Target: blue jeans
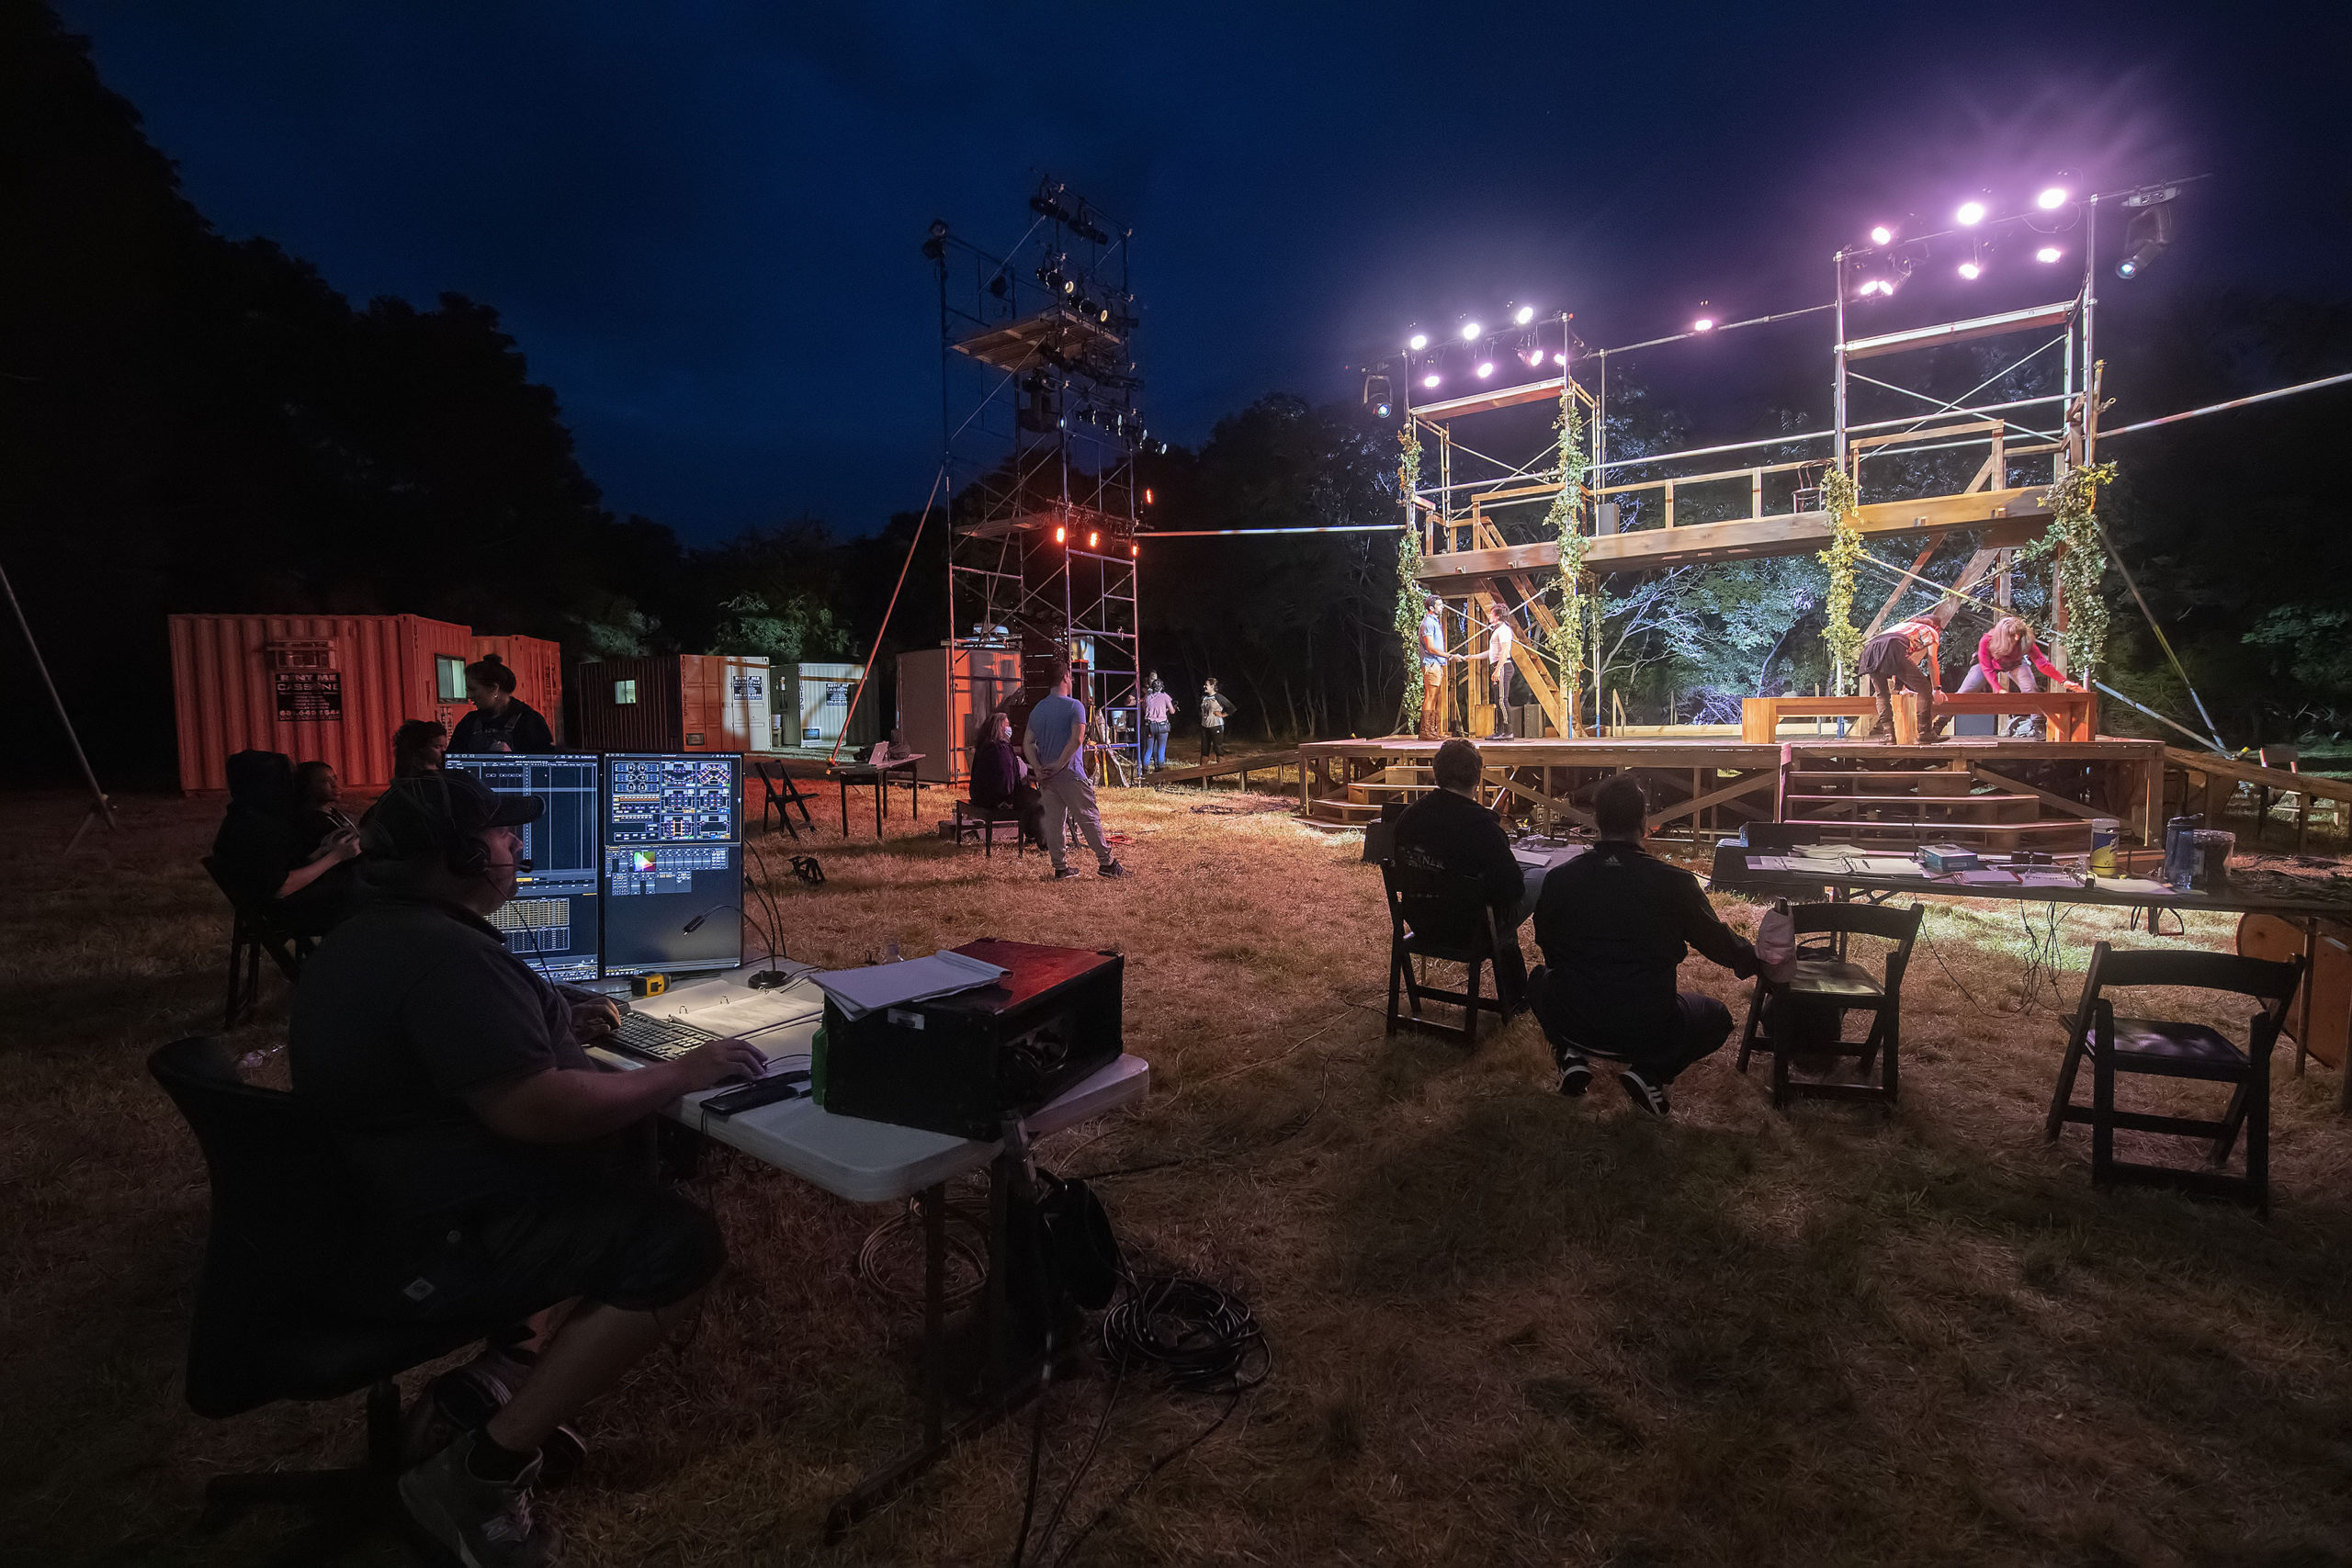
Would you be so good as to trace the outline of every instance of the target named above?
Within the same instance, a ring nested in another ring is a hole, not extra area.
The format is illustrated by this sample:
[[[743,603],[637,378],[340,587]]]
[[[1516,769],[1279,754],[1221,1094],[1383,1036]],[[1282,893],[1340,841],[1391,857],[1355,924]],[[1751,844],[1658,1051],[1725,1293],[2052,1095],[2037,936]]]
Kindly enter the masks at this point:
[[[1148,723],[1145,728],[1142,766],[1147,770],[1166,765],[1167,747],[1170,726],[1166,722]]]

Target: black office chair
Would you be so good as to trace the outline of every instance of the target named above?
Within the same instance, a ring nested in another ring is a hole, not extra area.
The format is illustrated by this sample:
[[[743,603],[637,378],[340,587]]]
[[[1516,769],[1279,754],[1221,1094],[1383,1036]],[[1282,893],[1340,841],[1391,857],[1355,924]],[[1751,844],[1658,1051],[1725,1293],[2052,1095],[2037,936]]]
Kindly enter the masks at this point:
[[[2116,953],[2104,942],[2095,946],[2046,1122],[2046,1138],[2054,1141],[2069,1121],[2092,1126],[2092,1184],[2137,1183],[2247,1201],[2267,1216],[2268,1210],[2269,1064],[2272,1052],[2301,979],[2302,959],[2280,962],[2226,954],[2171,950]],[[2117,1017],[2105,990],[2138,987],[2170,987],[2235,992],[2264,1004],[2249,1023],[2248,1045],[2243,1050],[2207,1025]],[[2116,1111],[2113,1088],[2119,1072],[2233,1085],[2232,1096],[2221,1121]],[[2116,1160],[2112,1138],[2117,1128],[2213,1139],[2207,1169],[2189,1169]],[[2095,1074],[2093,1103],[2084,1108],[2071,1099],[2084,1055],[2091,1055]],[[2245,1134],[2245,1175],[2231,1176],[2225,1168],[2241,1128]]]
[[[279,1400],[322,1401],[367,1390],[368,1453],[364,1464],[342,1469],[218,1476],[209,1482],[201,1525],[216,1528],[254,1505],[297,1505],[320,1513],[315,1529],[280,1557],[287,1562],[322,1560],[331,1545],[399,1517],[395,1483],[402,1461],[402,1423],[396,1375],[489,1337],[502,1323],[387,1325],[349,1322],[322,1303],[315,1284],[343,1264],[342,1251],[366,1212],[355,1179],[323,1133],[299,1111],[293,1095],[243,1083],[220,1041],[195,1036],[160,1047],[149,1058],[149,1070],[185,1116],[205,1157],[211,1192],[210,1224],[191,1328],[187,1382],[188,1405],[207,1418],[226,1418]]]
[[[278,921],[266,910],[256,907],[232,888],[217,857],[207,855],[201,863],[233,910],[223,1029],[232,1029],[258,1001],[263,956],[266,955],[290,985],[299,980],[301,968],[314,946],[312,940]]]
[[[1892,1111],[1899,1093],[1900,989],[1923,915],[1922,906],[1893,907],[1847,902],[1797,905],[1790,910],[1797,935],[1834,933],[1835,947],[1801,944],[1794,975],[1782,986],[1757,976],[1736,1066],[1744,1074],[1753,1053],[1760,1049],[1773,1054],[1772,1105],[1781,1110],[1793,1096],[1876,1101]],[[1858,1058],[1857,1076],[1852,1079],[1819,1080],[1790,1077],[1791,1058],[1811,1055]],[[1886,955],[1882,979],[1845,957],[1846,939],[1855,934],[1883,938],[1896,944]],[[1871,1025],[1863,1041],[1843,1039],[1845,1015],[1850,1011],[1869,1012]]]
[[[1499,993],[1498,940],[1494,914],[1480,883],[1475,878],[1393,858],[1380,866],[1393,926],[1385,1032],[1393,1035],[1399,1024],[1399,985],[1409,1001],[1413,1024],[1434,1032],[1456,1036],[1475,1048],[1480,1011],[1508,1012],[1500,996],[1481,996],[1480,968],[1494,970]],[[1414,959],[1463,964],[1466,971],[1465,990],[1442,989],[1427,985],[1414,973]],[[1424,1021],[1420,1006],[1426,998],[1462,1008],[1464,1021],[1458,1028]]]

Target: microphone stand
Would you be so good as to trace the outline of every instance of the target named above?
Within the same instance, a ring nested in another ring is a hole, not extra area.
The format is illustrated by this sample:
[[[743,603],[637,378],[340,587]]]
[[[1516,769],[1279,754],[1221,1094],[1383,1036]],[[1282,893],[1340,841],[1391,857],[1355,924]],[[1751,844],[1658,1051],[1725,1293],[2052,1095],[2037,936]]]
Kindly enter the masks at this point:
[[[774,967],[777,958],[786,956],[774,937],[772,929],[763,929],[760,921],[742,904],[730,902],[717,905],[696,915],[683,926],[683,933],[693,933],[707,921],[708,915],[720,909],[733,909],[744,918],[766,945],[767,953],[763,961],[768,966],[746,976],[746,983],[754,989],[778,988],[790,984],[794,977]]]

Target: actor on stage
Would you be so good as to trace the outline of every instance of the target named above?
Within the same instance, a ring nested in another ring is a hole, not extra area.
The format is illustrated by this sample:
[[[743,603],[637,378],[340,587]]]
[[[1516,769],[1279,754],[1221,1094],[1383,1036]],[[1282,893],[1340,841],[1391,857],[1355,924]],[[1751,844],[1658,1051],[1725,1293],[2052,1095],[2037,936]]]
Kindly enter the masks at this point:
[[[1419,624],[1423,695],[1418,738],[1424,739],[1442,739],[1439,715],[1449,656],[1444,646],[1439,603],[1429,599]]]
[[[1515,634],[1498,602],[1489,602],[1487,608],[1489,629],[1487,650],[1489,673],[1497,716],[1495,734],[1498,738],[1510,738],[1513,734],[1510,698]]]
[[[1876,717],[1865,739],[1894,739],[1893,694],[1898,689],[1917,692],[1923,697],[1919,728],[1922,739],[1932,737],[1942,721],[1935,714],[1935,699],[1939,691],[1939,665],[1942,635],[1960,607],[1958,600],[1946,598],[1923,615],[1898,622],[1870,640],[1861,652],[1860,668],[1876,700]]]

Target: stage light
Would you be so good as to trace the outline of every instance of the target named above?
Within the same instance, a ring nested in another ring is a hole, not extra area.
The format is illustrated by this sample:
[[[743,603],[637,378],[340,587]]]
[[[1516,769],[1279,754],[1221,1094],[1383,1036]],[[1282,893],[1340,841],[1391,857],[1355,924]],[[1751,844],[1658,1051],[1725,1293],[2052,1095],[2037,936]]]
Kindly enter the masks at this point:
[[[1531,323],[1534,314],[1532,307],[1524,305],[1518,308],[1513,319],[1516,324],[1524,325]]]
[[[1564,367],[1566,364],[1565,352],[1555,352],[1551,355],[1553,364]]]
[[[1520,355],[1530,367],[1541,367],[1545,357],[1544,352],[1532,333],[1531,334],[1521,341]]]
[[[1883,246],[1890,243],[1894,237],[1894,231],[1889,227],[1882,224],[1873,227],[1870,231],[1870,238],[1874,244]]]
[[[1090,531],[1087,541],[1088,547],[1091,549],[1098,547],[1100,536],[1099,531]]]
[[[1490,361],[1483,361],[1476,367],[1476,375],[1481,378],[1490,378],[1495,368],[1494,363]]]
[[[1962,204],[1957,210],[1955,218],[1960,226],[1972,227],[1981,222],[1986,215],[1986,208],[1983,202],[1972,200]]]
[[[1427,334],[1417,332],[1408,340],[1408,349],[1414,352],[1419,352],[1426,348],[1429,341]]]
[[[2041,247],[2035,254],[2036,260],[2043,264],[2054,264],[2062,258],[2062,252],[2059,247],[2052,245]]]
[[[1466,342],[1474,342],[1483,335],[1483,329],[1477,321],[1472,321],[1464,323],[1461,331],[1462,339]]]
[[[1058,525],[1055,530],[1055,543],[1058,545],[1066,542],[1067,536],[1067,528]]]
[[[1713,330],[1715,324],[1714,321],[1710,317],[1702,317],[1693,321],[1691,330],[1696,333],[1705,333]]]
[[[1129,548],[1131,558],[1139,558],[1139,545],[1131,541]]]
[[[2053,210],[2066,202],[2069,194],[2064,187],[2052,186],[2041,191],[2036,199],[2037,206],[2043,210]]]
[[[1142,497],[1146,505],[1155,504],[1154,490],[1150,487],[1146,487]]]
[[[2127,229],[2125,243],[2131,249],[2116,267],[2117,276],[2128,280],[2135,278],[2167,249],[2173,242],[2175,222],[2171,190],[2146,203],[2132,218]],[[2125,204],[2128,208],[2138,198],[2130,198]]]
[[[1422,381],[1423,386],[1427,389],[1434,389],[1441,385],[1442,378],[1438,372],[1432,370],[1425,375]]]
[[[1981,275],[1981,264],[1972,259],[1959,265],[1957,270],[1960,276],[1967,280],[1973,280]]]
[[[1061,287],[1062,292],[1066,295],[1074,295],[1077,288],[1077,284],[1075,279],[1065,278],[1062,282]]]

